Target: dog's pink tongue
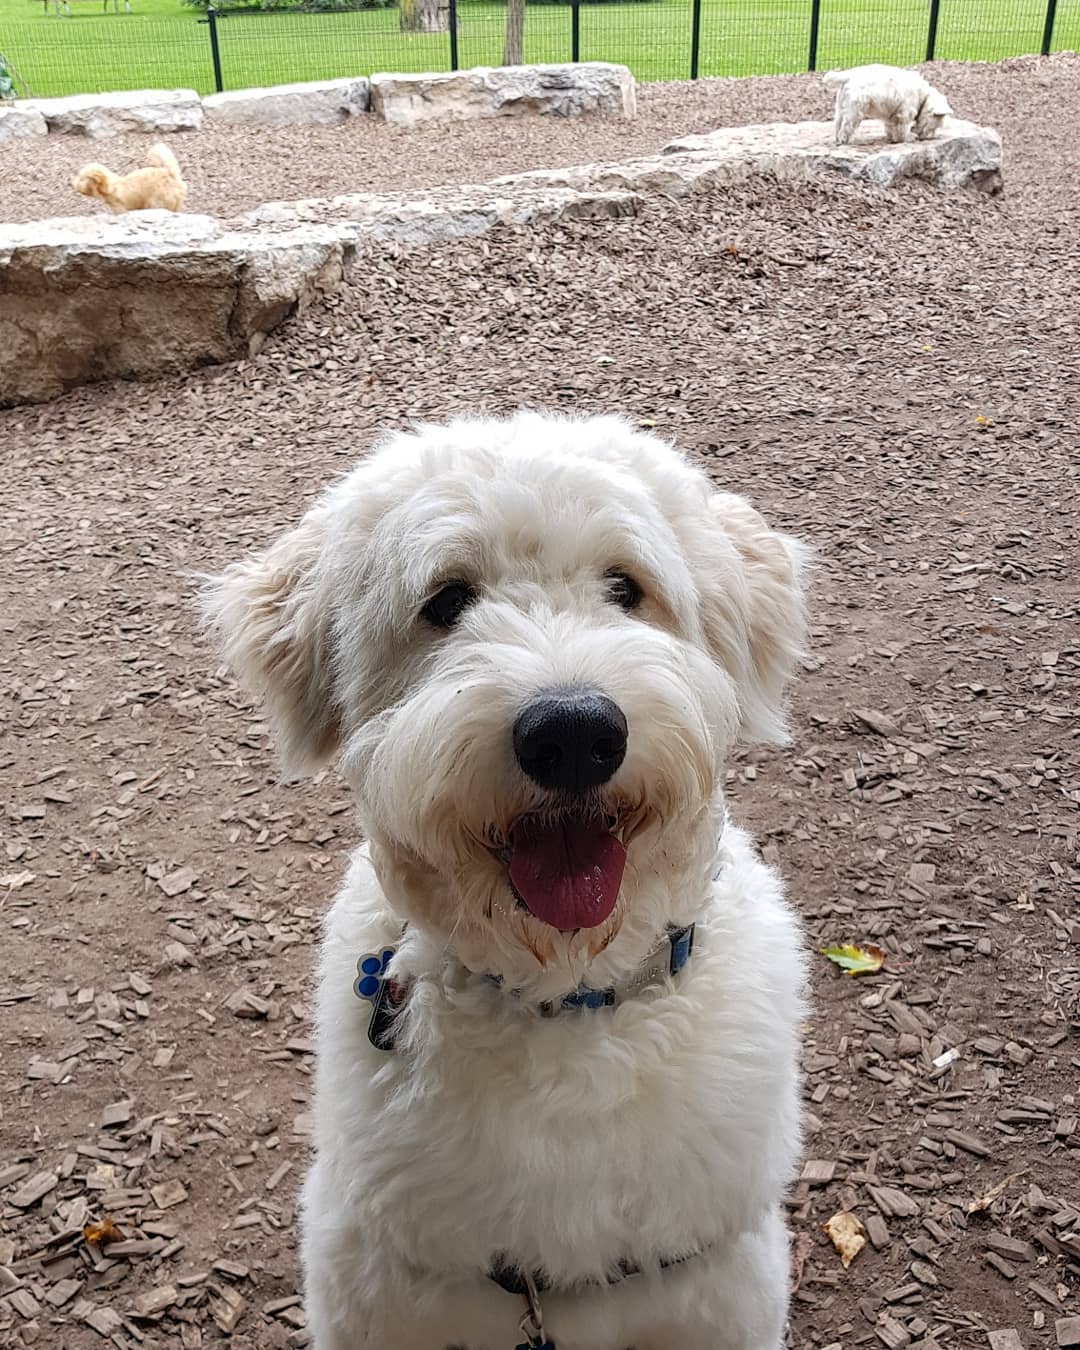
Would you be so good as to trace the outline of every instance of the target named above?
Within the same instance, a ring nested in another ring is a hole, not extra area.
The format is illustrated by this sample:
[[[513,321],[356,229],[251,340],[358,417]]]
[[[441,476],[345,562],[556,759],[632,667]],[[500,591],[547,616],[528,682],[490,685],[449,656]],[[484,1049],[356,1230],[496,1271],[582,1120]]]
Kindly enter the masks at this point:
[[[513,886],[532,914],[559,930],[597,927],[610,915],[616,904],[626,861],[626,850],[600,823],[565,820],[545,828],[534,822],[524,821],[514,831],[509,873]]]

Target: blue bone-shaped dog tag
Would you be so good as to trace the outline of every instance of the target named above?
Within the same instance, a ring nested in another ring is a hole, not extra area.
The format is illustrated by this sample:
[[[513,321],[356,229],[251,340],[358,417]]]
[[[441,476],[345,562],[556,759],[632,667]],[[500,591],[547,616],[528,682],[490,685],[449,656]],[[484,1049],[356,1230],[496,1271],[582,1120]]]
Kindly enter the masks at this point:
[[[379,953],[362,956],[357,963],[357,977],[353,985],[355,996],[371,1004],[368,1038],[377,1049],[388,1051],[393,1050],[393,1027],[394,1019],[403,1002],[403,989],[385,975],[396,949],[385,946]]]
[[[386,947],[378,954],[368,954],[359,958],[357,965],[358,977],[353,987],[357,997],[371,1001],[375,1000],[380,991],[387,967],[394,954],[394,948]]]

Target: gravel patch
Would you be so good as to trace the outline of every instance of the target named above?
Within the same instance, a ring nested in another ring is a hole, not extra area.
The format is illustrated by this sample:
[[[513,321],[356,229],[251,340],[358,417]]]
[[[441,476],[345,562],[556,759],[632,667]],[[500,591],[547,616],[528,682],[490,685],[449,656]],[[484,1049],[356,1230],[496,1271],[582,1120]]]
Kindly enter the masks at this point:
[[[332,772],[297,787],[280,783],[261,712],[239,693],[193,628],[190,578],[273,536],[387,424],[523,404],[619,411],[683,444],[711,473],[818,548],[813,657],[796,688],[792,747],[741,750],[729,769],[732,805],[786,875],[813,948],[852,940],[882,947],[885,971],[855,980],[814,956],[815,1007],[805,1040],[807,1166],[790,1199],[798,1273],[790,1349],[869,1346],[979,1350],[1051,1344],[1080,1308],[1080,857],[1077,598],[1080,265],[1071,159],[1080,98],[1080,62],[1058,59],[940,72],[957,111],[1001,126],[1009,155],[1005,198],[753,181],[679,203],[652,202],[638,219],[494,233],[428,249],[371,249],[337,297],[276,333],[256,360],[153,383],[87,387],[51,405],[0,412],[9,511],[0,580],[5,871],[0,912],[7,974],[0,989],[0,1260],[19,1281],[0,1285],[0,1340],[98,1350],[104,1333],[126,1347],[201,1344],[275,1350],[300,1343],[294,1198],[309,1130],[312,943],[354,840],[346,790]],[[538,162],[562,134],[615,136],[615,129],[504,124],[484,174]],[[731,84],[670,90],[684,111],[650,139],[709,127]],[[758,80],[745,85],[752,120],[799,111],[807,82]],[[841,1210],[858,1214],[870,1240],[846,1271],[820,1226]],[[80,1224],[111,1218],[125,1245],[86,1244]]]

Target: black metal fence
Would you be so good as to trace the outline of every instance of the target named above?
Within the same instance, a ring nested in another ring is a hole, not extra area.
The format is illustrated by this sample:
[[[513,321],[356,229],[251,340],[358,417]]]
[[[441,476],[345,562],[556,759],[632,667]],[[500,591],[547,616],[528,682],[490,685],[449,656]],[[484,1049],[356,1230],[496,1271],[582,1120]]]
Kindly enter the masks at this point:
[[[1080,48],[1080,0],[613,0],[528,0],[522,57],[527,62],[606,60],[627,64],[641,80],[780,73],[841,67],[874,60],[907,66],[926,59],[997,60],[1009,56]],[[19,93],[39,96],[143,87],[191,87],[203,92],[371,73],[437,71],[503,63],[507,13],[505,0],[431,0],[426,31],[407,31],[400,8],[368,0],[375,8],[328,12],[243,9],[144,16],[138,13],[101,12],[96,5],[79,5],[71,20],[64,15],[65,0],[43,0],[43,13],[0,22],[0,49],[13,67]]]

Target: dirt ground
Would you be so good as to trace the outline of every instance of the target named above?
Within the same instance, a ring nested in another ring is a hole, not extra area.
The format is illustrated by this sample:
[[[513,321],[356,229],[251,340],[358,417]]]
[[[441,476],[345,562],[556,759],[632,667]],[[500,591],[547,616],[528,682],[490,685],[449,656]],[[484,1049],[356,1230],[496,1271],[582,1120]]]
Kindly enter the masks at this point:
[[[319,922],[356,838],[347,791],[333,772],[296,787],[279,783],[264,720],[209,653],[192,620],[193,577],[268,539],[388,424],[521,404],[623,412],[677,440],[711,472],[818,548],[813,657],[796,686],[793,747],[740,752],[729,770],[732,804],[785,873],[812,942],[872,941],[888,953],[884,973],[854,980],[814,955],[815,1007],[804,1055],[808,1163],[789,1204],[799,1282],[789,1337],[792,1350],[1076,1346],[1080,1341],[1080,811],[1077,416],[1080,292],[1075,175],[1080,63],[1068,58],[941,72],[958,111],[1000,126],[1009,152],[1004,199],[754,181],[625,220],[492,234],[423,251],[372,251],[334,302],[279,331],[256,360],[161,382],[88,388],[46,407],[0,412],[5,511],[0,582],[3,856],[0,860],[0,1343],[74,1350],[119,1346],[277,1350],[306,1343],[296,1261],[295,1197],[310,1128],[312,954]],[[454,131],[471,176],[658,145],[668,133],[817,109],[821,96],[807,80],[648,90],[636,128],[499,124]],[[385,138],[371,181],[434,181],[451,173],[439,134]],[[338,141],[318,135],[291,183],[302,192],[369,185],[344,175]],[[846,1271],[819,1226],[845,1208],[861,1217],[871,1240]],[[88,1245],[82,1225],[109,1218],[123,1240]]]

